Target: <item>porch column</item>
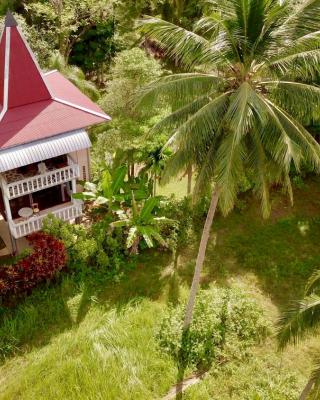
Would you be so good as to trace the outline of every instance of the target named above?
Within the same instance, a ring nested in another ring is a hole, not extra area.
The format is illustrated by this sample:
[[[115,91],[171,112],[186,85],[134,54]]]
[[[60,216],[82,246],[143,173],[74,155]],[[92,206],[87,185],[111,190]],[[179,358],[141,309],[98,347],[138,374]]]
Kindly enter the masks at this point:
[[[72,182],[72,194],[76,193],[77,191],[76,179],[73,179]],[[73,198],[72,201],[74,200]]]
[[[16,240],[11,233],[10,224],[12,221],[12,216],[10,204],[7,192],[7,188],[2,175],[1,175],[0,179],[2,194],[6,215],[9,233],[12,247],[12,253],[15,254],[17,253],[17,245]]]
[[[10,221],[12,221],[12,215],[9,201],[7,193],[7,188],[4,182],[4,180],[2,176],[1,177],[1,186],[3,199],[6,213],[8,223]]]

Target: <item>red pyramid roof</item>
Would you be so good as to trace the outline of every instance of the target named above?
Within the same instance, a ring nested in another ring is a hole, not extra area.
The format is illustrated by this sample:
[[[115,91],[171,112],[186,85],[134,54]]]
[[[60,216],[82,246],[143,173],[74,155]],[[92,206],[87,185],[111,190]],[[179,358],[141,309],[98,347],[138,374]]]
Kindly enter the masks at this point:
[[[7,13],[5,27],[0,40],[0,149],[17,145],[90,126],[111,119],[103,111],[58,72],[43,74],[38,65],[33,54],[20,31],[11,13]]]

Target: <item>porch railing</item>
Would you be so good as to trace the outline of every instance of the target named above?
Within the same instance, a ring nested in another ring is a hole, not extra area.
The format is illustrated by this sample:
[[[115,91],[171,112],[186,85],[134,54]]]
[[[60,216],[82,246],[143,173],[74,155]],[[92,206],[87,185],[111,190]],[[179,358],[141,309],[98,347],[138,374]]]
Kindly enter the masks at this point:
[[[35,215],[25,220],[17,222],[13,221],[9,223],[10,230],[14,238],[18,239],[34,232],[41,230],[43,222],[43,220],[48,214],[52,214],[56,217],[61,219],[65,221],[71,220],[81,216],[82,212],[82,202],[78,202],[64,207],[45,210],[41,211],[41,215]]]
[[[42,174],[37,175],[13,182],[9,183],[3,181],[3,187],[7,195],[9,200],[35,192],[51,187],[79,178],[80,174],[79,165],[73,164],[66,167],[61,168],[46,172]]]

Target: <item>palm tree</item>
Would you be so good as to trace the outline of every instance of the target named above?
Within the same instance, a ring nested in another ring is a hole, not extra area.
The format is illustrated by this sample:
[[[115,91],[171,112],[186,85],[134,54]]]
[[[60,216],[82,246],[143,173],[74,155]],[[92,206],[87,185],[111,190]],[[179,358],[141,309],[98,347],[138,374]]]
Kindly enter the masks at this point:
[[[177,60],[185,72],[164,77],[146,87],[140,95],[139,107],[154,107],[160,102],[169,101],[173,112],[154,127],[154,131],[166,129],[173,133],[167,145],[173,148],[174,154],[167,164],[164,180],[187,169],[191,162],[198,170],[194,193],[198,194],[213,185],[213,193],[199,248],[184,324],[185,330],[189,327],[212,223],[218,202],[224,216],[232,210],[238,193],[240,179],[246,170],[253,172],[255,190],[260,196],[263,216],[267,217],[270,213],[269,188],[273,182],[283,183],[292,201],[292,194],[289,171],[293,164],[298,172],[302,163],[308,163],[316,172],[320,171],[320,146],[304,127],[319,115],[320,99],[320,88],[312,84],[312,78],[320,68],[320,0],[291,1],[267,0],[209,0],[210,13],[197,22],[193,32],[157,18],[146,18],[140,25],[141,32],[149,39],[157,42],[167,56]]]
[[[319,335],[320,321],[320,270],[317,270],[311,277],[306,285],[305,296],[302,300],[294,302],[290,308],[282,314],[278,322],[278,330],[277,335],[280,349],[282,349],[290,343],[296,344],[309,334],[314,334]],[[318,360],[315,364],[314,369],[309,380],[301,394],[299,399],[304,400],[308,398],[316,400],[320,398],[320,354],[318,354],[316,358]]]

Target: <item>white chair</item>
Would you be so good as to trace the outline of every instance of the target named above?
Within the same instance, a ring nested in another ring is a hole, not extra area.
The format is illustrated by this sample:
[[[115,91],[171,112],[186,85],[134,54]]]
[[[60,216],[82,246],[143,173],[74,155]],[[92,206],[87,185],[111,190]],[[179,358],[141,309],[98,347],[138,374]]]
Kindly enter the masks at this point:
[[[38,164],[38,170],[40,174],[45,174],[43,173],[47,172],[47,168],[45,163],[43,162],[42,162]]]

